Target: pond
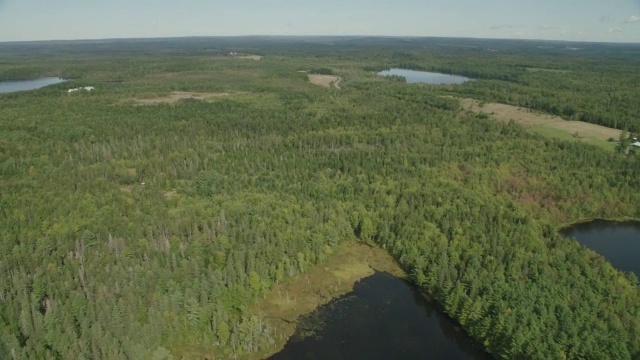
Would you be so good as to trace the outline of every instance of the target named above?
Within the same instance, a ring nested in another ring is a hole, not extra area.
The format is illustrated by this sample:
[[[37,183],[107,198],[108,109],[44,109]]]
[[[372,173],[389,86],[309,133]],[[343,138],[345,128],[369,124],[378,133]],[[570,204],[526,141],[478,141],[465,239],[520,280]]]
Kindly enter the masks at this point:
[[[491,359],[481,347],[470,339],[456,324],[433,305],[415,288],[403,280],[384,273],[377,272],[373,275],[358,282],[352,292],[332,301],[301,320],[294,335],[282,351],[269,358],[274,360],[331,359],[338,360],[381,359]]]
[[[22,80],[0,81],[0,93],[9,93],[37,89],[50,85],[60,83],[67,80],[57,77],[44,77],[36,79]]]
[[[589,222],[576,224],[570,227],[561,230],[561,235],[569,237],[573,237],[582,244],[604,256],[612,265],[618,269],[626,272],[631,271],[640,277],[640,222],[616,222],[601,220],[596,220]]]
[[[401,76],[405,78],[407,83],[415,83],[438,84],[460,84],[473,80],[463,76],[452,75],[439,73],[418,71],[403,69],[393,68],[392,69],[379,72],[378,75],[385,76]]]

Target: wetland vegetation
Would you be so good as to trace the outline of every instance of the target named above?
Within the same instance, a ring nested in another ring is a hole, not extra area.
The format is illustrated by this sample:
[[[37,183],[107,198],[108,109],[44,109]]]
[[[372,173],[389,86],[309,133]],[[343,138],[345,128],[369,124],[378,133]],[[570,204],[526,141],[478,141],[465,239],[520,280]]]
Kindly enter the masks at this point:
[[[263,313],[260,301],[276,296],[278,290],[326,264],[347,242],[373,243],[395,259],[413,283],[430,296],[484,350],[497,358],[558,359],[567,358],[630,359],[640,353],[640,288],[636,279],[615,268],[604,257],[557,233],[558,226],[587,218],[640,218],[640,160],[634,151],[608,151],[600,146],[533,131],[514,121],[493,121],[490,114],[463,110],[462,99],[519,106],[548,114],[622,130],[625,135],[640,131],[639,45],[579,44],[580,51],[566,51],[567,43],[524,41],[414,38],[330,37],[294,38],[238,37],[0,44],[0,81],[55,76],[73,80],[32,91],[0,94],[0,328],[0,358],[226,358],[253,359],[274,353],[291,332]],[[458,85],[405,84],[376,74],[389,67],[464,75],[477,80]],[[324,69],[320,75],[339,76],[341,89],[310,84],[308,69]],[[91,84],[97,91],[68,94],[67,89]],[[139,106],[134,99],[163,99],[152,106]],[[254,54],[260,61],[225,54]],[[334,294],[317,290],[328,298],[348,292],[346,288]]]

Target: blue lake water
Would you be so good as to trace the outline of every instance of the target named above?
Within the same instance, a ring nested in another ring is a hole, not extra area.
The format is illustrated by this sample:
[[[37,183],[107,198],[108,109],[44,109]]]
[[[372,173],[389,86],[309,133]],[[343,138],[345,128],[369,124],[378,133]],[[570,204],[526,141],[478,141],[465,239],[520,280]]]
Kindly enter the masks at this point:
[[[468,337],[455,323],[430,302],[414,287],[403,280],[384,273],[377,273],[358,282],[352,292],[330,302],[299,321],[296,332],[280,353],[274,355],[269,359],[278,360],[330,359],[332,360],[413,359],[490,359],[481,346]]]
[[[10,93],[14,92],[30,90],[42,88],[42,87],[59,83],[67,81],[63,79],[58,77],[42,77],[44,78],[32,79],[28,80],[6,81],[0,81],[0,93]]]
[[[561,230],[561,234],[568,237],[573,237],[583,245],[597,252],[606,258],[612,265],[618,269],[626,272],[631,271],[640,277],[640,222],[616,222],[601,220],[596,220],[589,222],[576,224],[568,228]]]
[[[420,71],[392,68],[392,69],[379,72],[378,75],[385,76],[401,76],[405,78],[407,83],[415,83],[438,84],[461,84],[473,80],[463,76],[452,75],[439,73]]]

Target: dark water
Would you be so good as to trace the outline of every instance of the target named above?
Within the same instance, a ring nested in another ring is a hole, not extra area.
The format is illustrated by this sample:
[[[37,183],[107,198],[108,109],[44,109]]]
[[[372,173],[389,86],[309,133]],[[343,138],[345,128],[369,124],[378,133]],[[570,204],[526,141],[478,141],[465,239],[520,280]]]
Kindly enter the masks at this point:
[[[577,239],[580,243],[604,256],[616,268],[626,272],[631,271],[640,277],[640,222],[614,222],[602,220],[596,220],[591,222],[578,224],[572,226],[561,231],[564,236],[573,237]]]
[[[58,77],[43,77],[43,78],[27,80],[11,81],[0,81],[0,93],[8,93],[29,90],[38,89],[48,85],[56,84],[62,82],[67,81],[63,79]]]
[[[407,83],[415,83],[438,84],[461,84],[473,80],[466,77],[439,73],[419,71],[393,68],[392,69],[379,72],[378,75],[386,76],[395,75],[404,77]]]
[[[440,312],[431,304],[414,288],[404,281],[383,273],[377,273],[357,283],[354,291],[320,308],[300,322],[296,333],[289,341],[283,350],[270,358],[280,360],[316,359],[349,360],[392,359],[396,360],[411,359],[491,359],[479,346],[467,337],[450,319]]]

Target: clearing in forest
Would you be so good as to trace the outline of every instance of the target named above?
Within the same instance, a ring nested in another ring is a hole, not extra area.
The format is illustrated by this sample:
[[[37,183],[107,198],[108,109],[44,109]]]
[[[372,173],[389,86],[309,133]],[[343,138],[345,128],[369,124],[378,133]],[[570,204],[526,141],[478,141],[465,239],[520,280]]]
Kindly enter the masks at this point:
[[[530,72],[539,72],[558,73],[569,73],[572,71],[566,70],[556,69],[544,68],[528,67],[524,67],[525,71]]]
[[[579,121],[569,121],[553,115],[538,113],[526,108],[496,103],[481,103],[480,101],[472,99],[460,99],[464,110],[488,114],[493,118],[499,121],[506,122],[513,121],[526,127],[532,131],[549,136],[564,138],[572,138],[589,142],[608,148],[613,148],[613,143],[607,141],[612,138],[616,140],[620,137],[621,130],[610,128],[595,124]]]
[[[246,55],[242,56],[236,56],[236,58],[241,59],[259,60],[262,60],[262,56],[256,55]]]
[[[183,92],[173,92],[169,95],[164,97],[160,97],[147,99],[139,99],[135,98],[131,100],[138,105],[153,105],[166,103],[167,104],[175,103],[181,100],[186,100],[190,99],[199,100],[206,100],[211,98],[222,97],[230,96],[230,93],[205,93]]]
[[[309,81],[313,84],[325,87],[329,87],[333,85],[334,87],[339,88],[339,84],[341,80],[340,77],[333,75],[308,74]]]

